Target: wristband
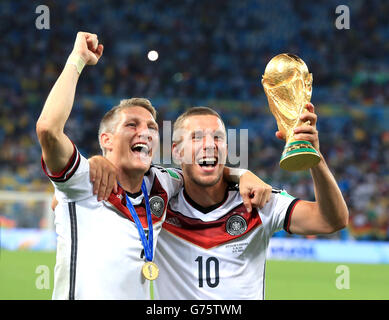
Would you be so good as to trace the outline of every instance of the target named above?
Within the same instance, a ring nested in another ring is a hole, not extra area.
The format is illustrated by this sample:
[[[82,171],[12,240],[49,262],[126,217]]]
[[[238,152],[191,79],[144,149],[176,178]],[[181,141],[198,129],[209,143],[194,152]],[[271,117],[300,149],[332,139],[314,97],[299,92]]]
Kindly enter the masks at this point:
[[[66,63],[67,64],[71,64],[75,66],[80,75],[86,63],[85,62],[80,55],[73,53],[71,53]]]
[[[245,169],[237,168],[229,168],[230,172],[230,175],[232,175],[240,177],[249,170]]]
[[[230,178],[233,178],[233,182],[238,183],[239,183],[239,180],[242,175],[249,171],[250,170],[238,168],[229,168],[229,174]]]

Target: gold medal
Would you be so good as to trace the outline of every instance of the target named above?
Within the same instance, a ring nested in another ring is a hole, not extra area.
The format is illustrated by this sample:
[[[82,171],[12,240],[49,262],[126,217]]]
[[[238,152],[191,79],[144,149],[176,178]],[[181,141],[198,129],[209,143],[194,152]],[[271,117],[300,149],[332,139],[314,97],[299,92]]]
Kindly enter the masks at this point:
[[[145,278],[149,280],[154,280],[158,277],[159,273],[159,269],[157,265],[153,262],[151,262],[149,261],[145,263],[142,268],[142,273]]]

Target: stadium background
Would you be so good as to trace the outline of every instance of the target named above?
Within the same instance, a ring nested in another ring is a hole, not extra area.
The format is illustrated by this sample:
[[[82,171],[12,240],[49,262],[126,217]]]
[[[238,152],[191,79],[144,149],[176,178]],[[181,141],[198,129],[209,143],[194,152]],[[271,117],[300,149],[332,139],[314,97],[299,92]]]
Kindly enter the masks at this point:
[[[1,29],[0,64],[0,189],[3,195],[0,201],[0,299],[23,299],[50,298],[50,290],[37,290],[35,282],[37,265],[48,265],[53,272],[54,254],[30,249],[45,249],[45,241],[53,241],[45,202],[4,199],[11,194],[17,197],[38,192],[51,193],[53,189],[40,168],[40,151],[35,132],[35,123],[50,89],[58,76],[73,45],[77,30],[95,32],[105,47],[103,57],[96,67],[86,67],[78,84],[75,105],[66,127],[68,134],[86,156],[98,154],[97,129],[101,116],[122,98],[135,96],[148,97],[157,108],[161,127],[163,120],[173,120],[190,105],[208,105],[220,112],[228,128],[249,129],[249,168],[269,184],[287,190],[294,196],[312,200],[314,196],[309,172],[287,173],[277,165],[284,144],[275,138],[276,123],[269,111],[260,80],[267,62],[278,53],[289,52],[299,55],[307,64],[314,77],[312,101],[319,116],[318,129],[320,133],[321,150],[336,178],[350,210],[349,228],[330,236],[310,237],[307,241],[329,239],[340,247],[345,243],[368,245],[366,255],[380,247],[388,256],[389,230],[389,27],[389,3],[382,1],[269,1],[250,0],[234,1],[159,0],[137,1],[0,1]],[[323,284],[331,287],[332,293],[317,296],[311,292],[320,292],[318,271],[326,264],[297,264],[303,280],[312,270],[312,276],[307,282],[310,294],[290,296],[272,291],[271,298],[360,298],[389,298],[387,286],[381,278],[389,275],[388,261],[383,258],[374,261],[382,264],[352,265],[360,277],[360,295],[353,295],[353,281],[349,292],[334,289],[336,264],[327,266]],[[291,277],[282,261],[274,260],[268,269],[268,287],[273,288],[272,279],[285,279],[293,292]],[[36,6],[44,4],[50,9],[50,30],[36,29]],[[336,29],[337,5],[347,5],[350,11],[350,29]],[[280,232],[274,236],[278,239],[306,240]],[[158,50],[159,60],[147,60],[149,50]],[[13,236],[16,246],[7,247]],[[383,294],[369,295],[369,289]],[[28,231],[34,235],[23,240]]]

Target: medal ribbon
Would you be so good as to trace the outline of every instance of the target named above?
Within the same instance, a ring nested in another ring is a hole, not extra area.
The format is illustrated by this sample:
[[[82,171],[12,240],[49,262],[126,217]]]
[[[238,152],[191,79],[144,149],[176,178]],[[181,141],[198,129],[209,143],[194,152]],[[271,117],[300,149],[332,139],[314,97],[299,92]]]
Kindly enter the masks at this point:
[[[147,261],[153,261],[153,227],[151,214],[148,194],[145,182],[143,179],[141,189],[143,193],[144,197],[146,211],[146,215],[147,219],[149,232],[147,241],[146,235],[140,220],[133,205],[130,200],[127,194],[125,192],[126,200],[126,204],[136,225],[144,248],[145,256]]]

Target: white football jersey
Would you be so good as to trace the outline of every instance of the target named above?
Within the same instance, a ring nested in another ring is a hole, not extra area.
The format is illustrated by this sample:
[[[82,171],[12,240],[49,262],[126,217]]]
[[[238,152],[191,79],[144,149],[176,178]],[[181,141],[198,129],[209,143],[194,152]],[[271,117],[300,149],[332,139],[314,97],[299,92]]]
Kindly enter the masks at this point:
[[[158,279],[154,281],[155,295],[156,299],[188,299],[192,300],[203,299],[264,299],[265,281],[265,268],[267,248],[272,234],[283,227],[289,232],[290,217],[297,200],[284,191],[273,190],[270,200],[263,209],[253,209],[252,213],[247,212],[237,188],[229,187],[223,202],[210,208],[201,208],[189,198],[184,189],[169,202],[167,216],[158,240],[155,261],[161,270]]]
[[[149,281],[144,279],[141,272],[142,267],[145,262],[144,251],[138,230],[126,206],[125,191],[120,188],[117,194],[111,193],[108,201],[98,202],[90,181],[89,162],[75,149],[73,155],[65,169],[60,174],[50,175],[42,159],[42,167],[51,180],[55,188],[55,195],[59,202],[55,211],[55,223],[57,235],[57,247],[54,283],[53,299],[150,299]],[[166,216],[166,210],[168,201],[183,185],[181,176],[176,172],[152,166],[145,176],[145,181],[149,196],[152,215],[154,249],[163,222]],[[134,199],[130,198],[142,223],[143,228],[148,232],[148,227],[143,196],[142,192]]]

